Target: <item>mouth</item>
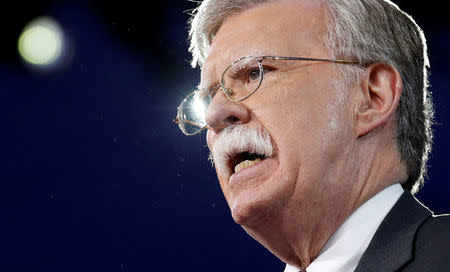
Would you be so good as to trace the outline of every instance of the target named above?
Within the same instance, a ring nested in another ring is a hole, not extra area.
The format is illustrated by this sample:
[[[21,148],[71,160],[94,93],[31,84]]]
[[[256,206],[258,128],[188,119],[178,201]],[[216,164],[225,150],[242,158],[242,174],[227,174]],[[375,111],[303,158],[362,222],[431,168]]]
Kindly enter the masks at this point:
[[[255,169],[254,174],[261,173],[265,169],[258,169],[258,165],[267,162],[274,154],[274,147],[269,132],[263,128],[249,126],[238,125],[227,127],[215,138],[210,147],[211,152],[210,157],[216,168],[218,175],[226,179],[230,179],[232,177],[237,178],[235,174],[239,172],[239,176],[245,177],[240,173],[251,173],[250,169]]]
[[[229,162],[229,166],[232,171],[232,174],[236,173],[246,168],[256,164],[262,161],[268,157],[266,155],[248,152],[243,152],[235,155],[230,158]]]

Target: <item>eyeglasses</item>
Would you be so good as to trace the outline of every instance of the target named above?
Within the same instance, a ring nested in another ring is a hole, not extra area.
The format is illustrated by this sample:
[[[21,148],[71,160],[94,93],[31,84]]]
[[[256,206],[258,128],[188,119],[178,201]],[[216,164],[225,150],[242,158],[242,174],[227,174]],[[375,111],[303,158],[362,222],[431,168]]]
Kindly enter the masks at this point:
[[[245,100],[258,90],[263,80],[265,74],[278,69],[281,61],[293,60],[327,62],[342,64],[354,64],[359,63],[355,60],[337,59],[326,59],[314,58],[292,57],[258,56],[248,56],[239,59],[230,64],[225,70],[222,75],[220,83],[208,89],[199,88],[190,93],[181,103],[178,108],[177,116],[173,121],[178,124],[182,132],[188,136],[195,135],[208,128],[205,118],[209,106],[218,89],[221,89],[229,100],[236,103]]]

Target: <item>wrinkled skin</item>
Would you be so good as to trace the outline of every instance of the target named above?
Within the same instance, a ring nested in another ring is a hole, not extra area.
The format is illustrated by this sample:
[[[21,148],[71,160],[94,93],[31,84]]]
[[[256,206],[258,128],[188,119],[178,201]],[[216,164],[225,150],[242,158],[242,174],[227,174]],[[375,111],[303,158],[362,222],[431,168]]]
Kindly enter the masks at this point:
[[[369,79],[344,90],[337,82],[341,77],[333,64],[323,62],[291,61],[267,74],[260,89],[248,99],[239,103],[230,102],[221,91],[216,94],[207,113],[207,122],[210,127],[207,134],[208,147],[212,147],[222,128],[231,125],[245,125],[265,128],[270,134],[275,150],[274,155],[255,165],[232,175],[218,175],[218,179],[235,221],[243,226],[248,233],[284,261],[298,267],[305,267],[316,257],[327,240],[352,211],[371,196],[382,189],[386,184],[370,182],[372,165],[378,165],[375,154],[369,161],[364,154],[373,150],[365,147],[368,141],[372,141],[371,145],[379,143],[363,137],[375,126],[366,126],[370,118],[362,119],[359,114],[371,106],[363,89],[370,84]],[[210,52],[202,70],[202,87],[206,88],[218,83],[225,68],[236,59],[250,55],[294,56],[298,57],[331,58],[322,41],[328,19],[325,9],[315,1],[292,1],[286,0],[262,5],[226,18],[213,41]],[[388,114],[381,124],[392,130],[394,113]],[[400,164],[395,154],[385,162]],[[395,175],[395,179],[403,178],[402,174]]]

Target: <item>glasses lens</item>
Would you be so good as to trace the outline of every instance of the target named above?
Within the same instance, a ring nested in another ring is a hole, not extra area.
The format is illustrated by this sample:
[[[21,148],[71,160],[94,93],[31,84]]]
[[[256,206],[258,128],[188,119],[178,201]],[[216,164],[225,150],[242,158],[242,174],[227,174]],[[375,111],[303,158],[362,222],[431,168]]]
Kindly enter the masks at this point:
[[[221,84],[224,91],[228,98],[236,102],[242,101],[248,97],[256,91],[259,87],[262,81],[263,75],[262,66],[258,61],[257,57],[245,57],[235,62],[228,67],[225,71],[223,75]]]
[[[178,122],[180,128],[184,133],[188,135],[192,135],[197,133],[202,130],[206,126],[206,122],[205,118],[207,109],[211,101],[210,97],[206,91],[195,91],[185,98],[178,108],[178,112],[177,116]]]

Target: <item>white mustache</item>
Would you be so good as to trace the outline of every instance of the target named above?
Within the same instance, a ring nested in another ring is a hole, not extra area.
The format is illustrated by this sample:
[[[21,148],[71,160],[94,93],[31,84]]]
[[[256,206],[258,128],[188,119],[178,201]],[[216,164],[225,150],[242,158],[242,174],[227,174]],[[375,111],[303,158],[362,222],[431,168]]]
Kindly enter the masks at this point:
[[[221,176],[231,175],[232,171],[228,164],[229,160],[238,154],[245,152],[253,153],[267,157],[273,156],[273,146],[269,132],[265,129],[261,127],[257,128],[253,126],[237,125],[224,128],[216,138],[211,148],[211,152],[209,158],[211,162],[215,164],[218,172]]]

